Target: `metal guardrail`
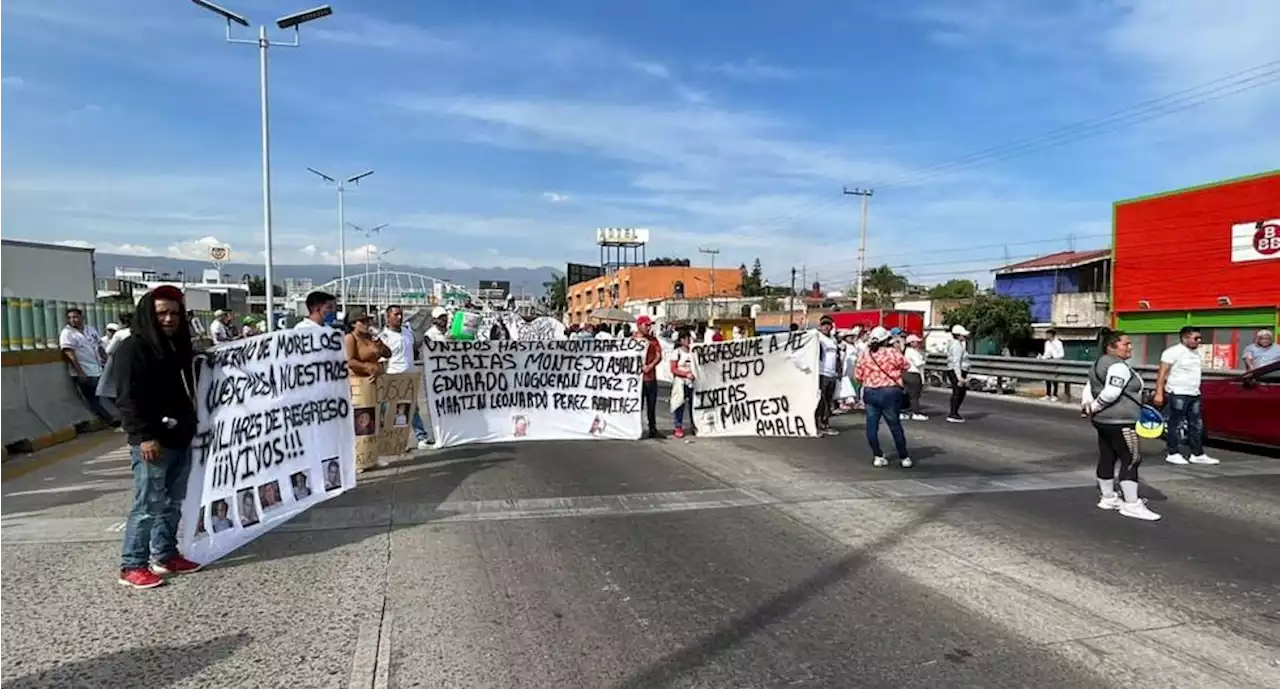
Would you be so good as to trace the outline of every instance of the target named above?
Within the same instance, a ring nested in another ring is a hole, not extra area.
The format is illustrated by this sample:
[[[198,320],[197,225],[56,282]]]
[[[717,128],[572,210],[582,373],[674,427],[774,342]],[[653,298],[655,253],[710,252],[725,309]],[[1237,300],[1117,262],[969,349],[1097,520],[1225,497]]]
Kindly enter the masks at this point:
[[[970,355],[971,374],[1003,377],[1037,381],[1051,381],[1071,385],[1085,385],[1093,361],[1053,360],[1015,357]],[[1213,370],[1207,369],[1202,372],[1205,379],[1226,379],[1242,375],[1244,370]],[[1144,381],[1148,386],[1154,386],[1158,367],[1153,365],[1139,365],[1132,367],[1141,374]],[[946,356],[932,354],[927,357],[927,367],[935,371],[944,371],[947,367]]]

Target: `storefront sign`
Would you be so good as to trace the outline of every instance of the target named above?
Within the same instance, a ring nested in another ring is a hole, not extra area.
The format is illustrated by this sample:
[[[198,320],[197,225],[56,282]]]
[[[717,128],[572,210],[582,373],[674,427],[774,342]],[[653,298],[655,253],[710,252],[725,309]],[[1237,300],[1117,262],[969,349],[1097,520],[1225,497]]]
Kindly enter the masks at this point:
[[[1280,218],[1236,224],[1232,228],[1232,262],[1240,262],[1271,259],[1280,259]]]

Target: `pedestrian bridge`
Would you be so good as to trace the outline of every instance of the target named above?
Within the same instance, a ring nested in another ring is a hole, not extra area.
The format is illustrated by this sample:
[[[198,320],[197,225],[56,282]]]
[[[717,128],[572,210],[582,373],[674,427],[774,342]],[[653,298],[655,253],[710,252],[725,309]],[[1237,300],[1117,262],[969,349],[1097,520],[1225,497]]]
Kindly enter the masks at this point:
[[[472,297],[465,287],[444,279],[422,274],[399,271],[376,271],[350,274],[344,279],[334,279],[315,288],[337,295],[343,305],[362,306],[371,310],[380,310],[391,304],[396,304],[406,307],[419,307],[440,303],[461,304]]]

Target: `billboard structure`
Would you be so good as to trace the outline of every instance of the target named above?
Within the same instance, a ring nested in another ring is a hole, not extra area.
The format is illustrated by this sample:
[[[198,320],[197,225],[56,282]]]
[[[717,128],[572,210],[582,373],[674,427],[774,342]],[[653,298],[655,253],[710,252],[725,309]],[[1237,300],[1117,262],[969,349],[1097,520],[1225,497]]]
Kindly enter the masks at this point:
[[[605,271],[600,266],[574,263],[568,263],[566,273],[566,286],[571,286],[576,284],[594,279],[603,275]]]
[[[478,290],[477,295],[480,299],[490,301],[504,301],[510,293],[510,281],[480,280],[478,286]]]
[[[645,248],[649,240],[649,230],[644,228],[622,227],[597,228],[597,243],[600,248],[600,264],[605,273],[614,273],[621,267],[645,265],[646,261]]]

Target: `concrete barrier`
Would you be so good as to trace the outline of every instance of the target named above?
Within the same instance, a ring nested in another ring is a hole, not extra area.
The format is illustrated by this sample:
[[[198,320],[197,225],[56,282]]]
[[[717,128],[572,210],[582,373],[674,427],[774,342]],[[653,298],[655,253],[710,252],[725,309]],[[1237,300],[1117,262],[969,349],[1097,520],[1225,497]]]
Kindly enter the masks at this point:
[[[21,366],[6,366],[0,369],[0,425],[0,439],[5,447],[40,437],[51,432],[32,411],[27,405],[25,393],[22,386]]]
[[[77,434],[77,426],[89,431],[100,427],[67,373],[60,350],[53,349],[4,353],[1,363],[0,396],[3,402],[0,430],[6,452],[30,452],[73,439]]]

